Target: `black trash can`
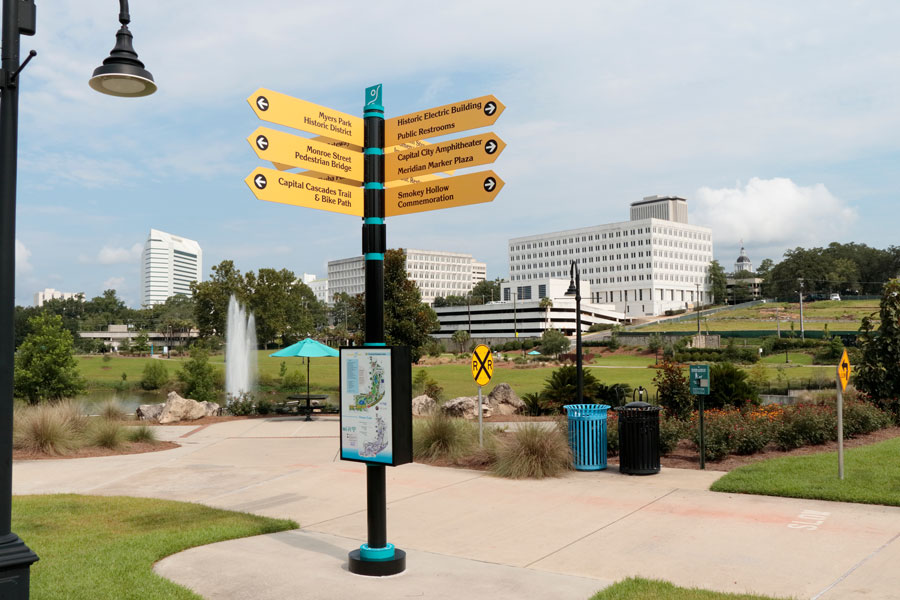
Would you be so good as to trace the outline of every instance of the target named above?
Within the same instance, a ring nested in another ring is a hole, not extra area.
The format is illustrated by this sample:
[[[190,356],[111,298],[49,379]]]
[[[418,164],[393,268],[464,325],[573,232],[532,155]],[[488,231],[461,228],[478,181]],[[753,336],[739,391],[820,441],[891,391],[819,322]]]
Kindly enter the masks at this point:
[[[659,429],[659,417],[660,407],[643,402],[633,402],[624,406],[616,408],[618,415],[619,449],[620,472],[624,474],[639,475],[657,474],[660,470]]]

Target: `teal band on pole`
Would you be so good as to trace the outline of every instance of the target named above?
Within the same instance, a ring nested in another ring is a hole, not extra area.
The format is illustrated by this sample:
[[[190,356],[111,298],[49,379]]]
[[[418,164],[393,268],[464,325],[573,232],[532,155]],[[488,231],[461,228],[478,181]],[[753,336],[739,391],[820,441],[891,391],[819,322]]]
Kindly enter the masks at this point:
[[[380,217],[365,217],[364,220],[364,224],[371,225],[380,225],[385,223],[385,219]]]
[[[365,260],[370,261],[368,260],[383,261],[384,259],[384,254],[382,253],[366,253],[364,256]]]
[[[385,151],[381,148],[365,148],[364,150],[364,154],[379,155],[383,155]]]
[[[378,342],[373,342],[369,343],[367,342],[362,345],[364,346],[373,346],[382,347],[386,346],[386,343]],[[379,463],[375,463],[373,464],[377,464]]]
[[[364,189],[381,190],[385,189],[383,183],[375,182],[368,182],[364,184]]]
[[[379,118],[383,120],[384,116],[383,115],[383,109],[382,111],[370,110],[366,110],[364,113],[364,118],[368,117],[372,117]]]
[[[393,558],[395,553],[393,544],[388,543],[386,547],[382,548],[371,548],[366,544],[360,545],[360,556],[365,560],[375,561],[382,560],[388,560]]]

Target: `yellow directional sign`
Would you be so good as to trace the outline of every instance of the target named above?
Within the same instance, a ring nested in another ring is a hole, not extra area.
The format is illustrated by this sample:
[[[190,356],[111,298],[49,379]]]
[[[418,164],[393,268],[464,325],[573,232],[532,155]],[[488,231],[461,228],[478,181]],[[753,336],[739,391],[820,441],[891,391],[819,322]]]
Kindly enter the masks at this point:
[[[457,103],[450,104],[385,120],[385,147],[409,141],[446,135],[492,125],[506,107],[492,95],[488,95]]]
[[[495,161],[506,145],[499,137],[491,133],[478,135],[390,153],[385,155],[385,180],[390,181],[401,178],[421,175],[454,169],[489,164]]]
[[[419,175],[402,179],[398,179],[391,181],[386,181],[384,185],[387,188],[399,187],[417,183],[446,180],[446,177],[435,174],[430,174],[428,175]]]
[[[261,87],[246,99],[259,118],[266,121],[320,135],[338,141],[346,142],[361,147],[363,143],[363,119],[358,117],[270,90]]]
[[[440,179],[439,180],[385,189],[385,213],[387,217],[413,213],[467,205],[492,201],[505,183],[492,171],[486,171]]]
[[[474,350],[472,357],[472,362],[471,366],[473,378],[479,386],[483,386],[490,382],[493,371],[493,360],[490,348],[485,345],[478,345]]]
[[[258,167],[244,180],[257,198],[261,200],[341,213],[361,217],[363,216],[363,192],[362,188],[279,171],[272,169]]]
[[[329,175],[312,171],[303,171],[295,174],[299,176],[318,179],[356,188],[360,186],[360,182],[333,175]]]
[[[837,374],[841,387],[842,391],[846,389],[847,384],[849,383],[851,372],[851,366],[846,349],[845,347],[841,358],[837,367]]]
[[[261,158],[283,166],[298,167],[359,182],[363,181],[364,160],[362,153],[294,135],[265,127],[259,127],[247,139],[257,155]]]

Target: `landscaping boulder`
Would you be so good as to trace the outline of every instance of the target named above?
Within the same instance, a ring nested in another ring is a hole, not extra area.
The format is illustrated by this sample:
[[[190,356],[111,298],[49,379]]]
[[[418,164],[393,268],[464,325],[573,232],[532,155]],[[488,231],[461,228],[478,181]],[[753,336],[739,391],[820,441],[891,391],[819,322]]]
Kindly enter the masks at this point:
[[[487,395],[487,400],[493,411],[500,415],[508,415],[524,413],[526,408],[524,403],[507,383],[500,383]]]
[[[412,399],[412,412],[413,416],[430,416],[435,412],[437,405],[435,400],[426,395],[420,395]]]
[[[219,405],[209,402],[198,402],[194,400],[184,398],[173,391],[168,394],[167,400],[161,413],[157,421],[161,424],[175,423],[184,420],[195,420],[207,416],[213,416],[219,414]]]
[[[140,405],[136,411],[137,420],[143,420],[157,422],[163,410],[165,403]]]
[[[472,419],[477,418],[478,397],[459,397],[451,400],[445,403],[442,408],[445,415],[452,417],[462,417],[468,419]],[[487,399],[483,399],[482,406],[482,414],[484,418],[489,418],[493,414],[491,406]]]

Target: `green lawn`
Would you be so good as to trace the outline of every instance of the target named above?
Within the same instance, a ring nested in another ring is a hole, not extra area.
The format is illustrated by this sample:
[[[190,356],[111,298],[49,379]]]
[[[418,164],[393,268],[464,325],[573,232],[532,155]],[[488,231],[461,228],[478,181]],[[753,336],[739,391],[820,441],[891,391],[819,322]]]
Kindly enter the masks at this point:
[[[770,597],[750,594],[737,594],[716,592],[694,588],[683,588],[664,581],[630,577],[624,580],[606,588],[593,596],[590,600],[775,600]]]
[[[900,506],[900,437],[876,444],[845,450],[845,480],[838,479],[838,461],[836,452],[773,459],[749,465],[733,470],[715,482],[711,487],[712,491],[742,493]]]
[[[165,557],[189,548],[225,540],[298,528],[295,522],[209,508],[196,504],[141,498],[65,495],[13,496],[12,528],[41,559],[31,568],[31,597],[47,600],[109,600],[200,599],[198,595],[153,573],[152,564]]]

